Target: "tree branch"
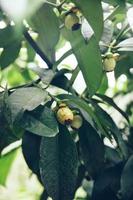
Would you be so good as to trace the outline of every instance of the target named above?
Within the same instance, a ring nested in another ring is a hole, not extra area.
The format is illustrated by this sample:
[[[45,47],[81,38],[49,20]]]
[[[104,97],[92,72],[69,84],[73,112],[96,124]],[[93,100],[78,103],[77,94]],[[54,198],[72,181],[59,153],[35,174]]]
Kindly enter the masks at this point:
[[[24,36],[29,43],[36,52],[44,61],[44,63],[45,61],[48,66],[50,70],[51,69],[53,65],[48,58],[38,46],[34,40],[33,39],[28,32],[29,31],[24,31],[23,35],[24,33]]]

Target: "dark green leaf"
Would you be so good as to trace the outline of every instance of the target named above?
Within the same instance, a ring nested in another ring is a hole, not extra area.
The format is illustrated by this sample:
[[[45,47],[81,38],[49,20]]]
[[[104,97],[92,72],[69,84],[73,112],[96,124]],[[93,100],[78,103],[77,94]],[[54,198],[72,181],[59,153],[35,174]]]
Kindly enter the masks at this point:
[[[52,62],[56,61],[55,60],[55,47],[59,39],[60,34],[59,27],[59,22],[57,17],[53,10],[53,8],[47,4],[44,4],[34,15],[32,19],[33,28],[37,31],[39,35],[38,36],[37,43],[38,41],[39,46],[42,50],[47,56],[50,60]]]
[[[107,164],[107,165],[112,166],[122,161],[122,159],[116,149],[114,149],[108,146],[105,146],[105,160]]]
[[[86,168],[88,172],[89,176],[95,177],[101,170],[103,166],[104,162],[104,145],[102,140],[99,136],[97,132],[95,130],[89,123],[85,122],[84,122],[83,126],[79,129],[79,142],[81,147],[82,157],[84,161]]]
[[[24,134],[23,138],[22,139],[22,151],[26,162],[28,166],[33,172],[39,176],[40,174],[39,166],[40,154],[40,147],[41,137],[33,134],[27,131]]]
[[[128,116],[124,111],[119,108],[112,98],[109,97],[105,95],[100,94],[96,94],[96,96],[97,96],[102,99],[102,100],[106,102],[117,110],[129,123],[129,119]]]
[[[103,75],[103,71],[102,62],[101,56],[98,44],[95,39],[94,35],[92,36],[88,42],[88,44],[86,44],[84,39],[80,31],[73,31],[73,32],[66,29],[64,29],[64,35],[68,41],[70,41],[72,48],[78,62],[79,67],[81,70],[86,83],[89,94],[92,95],[97,91],[99,87],[102,80]]]
[[[22,35],[19,35],[16,31],[14,26],[10,26],[10,25],[5,28],[3,29],[0,29],[0,47],[2,48],[8,46],[10,45],[8,44],[12,44],[19,40],[20,40],[21,36]]]
[[[77,174],[78,162],[76,147],[68,131],[65,126],[60,126],[60,131],[58,135],[56,137],[50,138],[43,137],[41,143],[40,154],[41,158],[40,165],[40,169],[42,180],[43,183],[49,195],[50,196],[51,196],[53,200],[68,200],[73,199],[74,194],[75,190]]]
[[[53,112],[50,108],[41,106],[43,107],[38,107],[38,108],[31,112],[25,112],[19,123],[21,126],[21,127],[30,132],[36,134],[40,136],[53,137],[59,132],[58,127],[58,125],[55,117]]]
[[[15,42],[13,43],[12,43],[8,45],[5,47],[4,48],[0,56],[0,68],[3,69],[11,64],[15,61],[19,54],[21,46],[21,42]]]
[[[35,87],[28,87],[26,88],[22,88],[18,89],[10,95],[7,101],[8,107],[10,114],[12,125],[16,120],[18,121],[24,112],[25,111],[27,110],[30,111],[34,109],[42,103],[48,101],[48,96],[47,92],[39,88]]]
[[[133,185],[133,177],[132,179],[133,175],[133,156],[131,156],[127,162],[123,170],[121,178],[121,190],[122,200],[132,200],[133,198],[133,189],[132,191]]]
[[[13,131],[5,118],[5,106],[4,108],[5,93],[3,92],[4,93],[0,93],[0,154],[1,152],[5,147],[19,139],[19,137],[16,137]]]
[[[126,145],[122,137],[122,135],[120,131],[113,120],[110,115],[106,112],[99,106],[95,104],[94,103],[95,109],[95,111],[101,122],[101,123],[105,129],[110,135],[112,134],[116,141],[117,142],[122,154],[126,159],[128,155],[128,150]]]
[[[89,0],[85,0],[79,1],[73,0],[73,1],[76,5],[81,11],[86,19],[87,19],[89,23],[92,27],[95,33],[95,35],[98,41],[99,40],[100,40],[103,30],[103,13],[102,9],[101,2],[100,0],[91,0],[87,1]]]
[[[118,200],[117,194],[120,187],[120,179],[123,167],[124,167],[124,163],[119,163],[119,164],[109,168],[105,169],[97,178],[94,183],[94,186],[91,200],[107,200],[105,199],[112,200]]]
[[[0,185],[4,185],[5,186],[7,178],[10,172],[11,167],[16,156],[18,151],[16,149],[14,150],[13,150],[5,155],[1,156],[0,159]]]

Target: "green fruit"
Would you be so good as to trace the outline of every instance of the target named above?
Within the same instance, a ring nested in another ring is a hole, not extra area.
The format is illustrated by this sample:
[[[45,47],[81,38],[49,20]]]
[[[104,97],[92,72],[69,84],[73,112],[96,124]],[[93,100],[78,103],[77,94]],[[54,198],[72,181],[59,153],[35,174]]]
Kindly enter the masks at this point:
[[[116,61],[113,57],[111,58],[105,58],[103,62],[103,67],[106,72],[110,72],[114,70],[116,65]]]
[[[74,115],[73,117],[73,112],[69,109],[70,108],[66,106],[64,107],[60,107],[57,112],[57,118],[60,123],[64,125],[68,125],[72,123],[73,119]]]
[[[81,25],[79,22],[79,17],[77,16],[73,13],[68,13],[70,14],[66,15],[65,20],[65,27],[70,30],[74,31],[79,29]]]
[[[82,126],[83,122],[83,120],[81,116],[79,115],[75,115],[71,124],[71,127],[74,129],[78,129]]]

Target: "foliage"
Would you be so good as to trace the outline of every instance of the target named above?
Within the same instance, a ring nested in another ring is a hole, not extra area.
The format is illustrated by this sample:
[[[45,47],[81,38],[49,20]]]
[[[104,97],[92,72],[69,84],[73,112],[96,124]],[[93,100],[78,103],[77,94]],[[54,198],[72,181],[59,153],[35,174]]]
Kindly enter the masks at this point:
[[[12,145],[16,141],[22,140],[22,151],[26,162],[31,171],[37,175],[38,179],[44,188],[44,192],[40,197],[41,200],[46,200],[49,196],[54,200],[67,200],[78,199],[77,194],[79,189],[83,189],[85,193],[84,200],[102,200],[106,199],[115,200],[133,200],[133,195],[132,189],[133,185],[132,177],[133,173],[133,127],[132,98],[133,80],[132,76],[133,70],[133,39],[132,35],[133,27],[133,22],[130,20],[129,13],[132,9],[132,1],[128,1],[112,0],[108,1],[90,0],[61,0],[57,2],[55,0],[43,1],[25,0],[25,5],[20,1],[16,1],[16,5],[9,3],[9,0],[0,0],[0,86],[0,185],[6,185],[6,180],[17,151]],[[75,115],[79,115],[80,125],[72,129],[71,125]],[[110,90],[109,81],[112,74],[115,79],[115,86],[112,90],[112,95],[108,95]],[[63,120],[63,124],[58,120],[57,113],[59,109],[70,112],[62,114]],[[120,123],[117,123],[118,120],[111,115],[110,110],[120,115]],[[121,108],[120,103],[126,97],[129,99],[124,108]],[[71,20],[67,26],[65,24],[65,17],[71,14]],[[80,73],[83,80],[74,87]],[[125,81],[120,89],[119,85],[119,81],[123,76]],[[19,17],[17,18],[18,12],[15,7],[22,7]],[[65,49],[65,52],[57,59],[58,53]],[[64,62],[72,56],[69,65]],[[84,88],[80,93],[80,83]],[[105,59],[109,66],[105,66]],[[5,154],[7,148],[11,150]],[[69,49],[64,48],[69,44]],[[71,113],[71,120],[69,115]]]

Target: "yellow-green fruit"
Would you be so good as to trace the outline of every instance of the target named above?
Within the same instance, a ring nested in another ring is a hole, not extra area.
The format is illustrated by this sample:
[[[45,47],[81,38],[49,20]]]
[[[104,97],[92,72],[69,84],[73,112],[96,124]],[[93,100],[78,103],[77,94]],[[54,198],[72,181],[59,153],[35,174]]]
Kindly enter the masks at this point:
[[[58,108],[60,109],[57,111],[57,118],[60,123],[64,125],[67,125],[71,124],[72,120],[73,122],[74,115],[73,117],[73,113],[67,106],[65,107]]]
[[[119,60],[120,54],[118,53],[114,53],[113,56],[113,57],[117,62]]]
[[[73,30],[78,30],[80,28],[81,24],[80,25],[79,20],[78,16],[77,16],[73,13],[68,13],[70,14],[66,15],[65,20],[65,27],[70,30],[71,30],[75,31]]]
[[[79,129],[82,125],[83,124],[83,120],[81,116],[79,115],[75,115],[73,120],[71,124],[71,127],[75,129]]]
[[[110,72],[114,70],[116,65],[116,61],[113,57],[111,58],[105,58],[103,62],[103,66],[105,71],[108,72]]]

